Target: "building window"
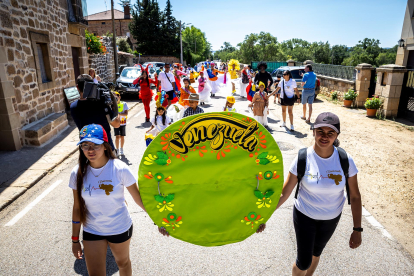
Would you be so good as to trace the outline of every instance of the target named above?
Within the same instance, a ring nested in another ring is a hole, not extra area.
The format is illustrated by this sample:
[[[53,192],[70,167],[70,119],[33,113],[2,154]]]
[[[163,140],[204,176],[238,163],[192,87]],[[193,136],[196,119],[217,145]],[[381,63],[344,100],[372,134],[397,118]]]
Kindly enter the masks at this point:
[[[36,45],[38,57],[39,64],[42,83],[46,83],[51,81],[50,71],[52,71],[50,69],[47,50],[47,44],[43,43],[36,43]]]
[[[102,25],[105,25],[106,23],[107,22],[102,22]]]
[[[51,51],[50,48],[50,41],[49,36],[46,32],[42,32],[38,31],[34,32],[30,31],[30,36],[33,53],[32,61],[29,60],[29,67],[36,70],[37,80],[40,92],[47,90],[54,89],[55,85],[53,74],[53,68],[56,67],[54,60],[50,56]]]

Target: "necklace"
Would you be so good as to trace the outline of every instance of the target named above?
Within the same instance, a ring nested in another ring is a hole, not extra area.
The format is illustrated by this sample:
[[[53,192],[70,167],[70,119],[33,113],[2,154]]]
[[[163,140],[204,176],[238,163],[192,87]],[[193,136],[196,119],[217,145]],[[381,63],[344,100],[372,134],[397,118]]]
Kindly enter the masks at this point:
[[[106,166],[109,162],[109,159],[108,161],[102,168],[99,174],[97,175],[94,174],[92,169],[90,169],[90,171],[95,177],[99,177],[100,175],[104,170]],[[92,168],[91,165],[90,168]]]

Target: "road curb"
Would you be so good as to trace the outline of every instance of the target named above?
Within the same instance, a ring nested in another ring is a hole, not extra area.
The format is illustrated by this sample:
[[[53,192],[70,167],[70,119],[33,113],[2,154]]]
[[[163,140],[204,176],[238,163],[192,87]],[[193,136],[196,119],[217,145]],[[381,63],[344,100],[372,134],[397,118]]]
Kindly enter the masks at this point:
[[[56,162],[53,166],[42,172],[30,183],[24,187],[12,187],[0,188],[0,191],[4,192],[8,189],[13,190],[11,189],[17,190],[17,192],[12,194],[9,199],[5,202],[4,203],[0,203],[0,212],[16,200],[21,196],[28,190],[40,181],[47,175],[66,160],[71,157],[74,153],[78,151],[78,147],[76,147],[68,153],[62,158]],[[129,110],[132,110],[140,104],[140,102],[138,102],[132,106]]]

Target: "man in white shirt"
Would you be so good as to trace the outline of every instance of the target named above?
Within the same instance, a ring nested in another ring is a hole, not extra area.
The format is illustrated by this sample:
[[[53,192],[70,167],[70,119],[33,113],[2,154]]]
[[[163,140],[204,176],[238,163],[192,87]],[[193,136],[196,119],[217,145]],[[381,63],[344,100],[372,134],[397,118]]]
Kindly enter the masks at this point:
[[[166,109],[170,106],[174,97],[175,82],[175,78],[173,74],[170,71],[170,64],[165,64],[164,68],[165,70],[159,74],[158,79],[158,86],[161,86],[161,90],[164,90],[168,96],[168,105]]]

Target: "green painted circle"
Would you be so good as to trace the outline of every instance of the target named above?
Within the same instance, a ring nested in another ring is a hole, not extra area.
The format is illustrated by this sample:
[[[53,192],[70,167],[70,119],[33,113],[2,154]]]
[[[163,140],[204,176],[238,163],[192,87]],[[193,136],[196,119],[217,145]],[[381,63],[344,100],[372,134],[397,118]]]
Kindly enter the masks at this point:
[[[160,227],[165,227],[171,236],[184,241],[203,246],[217,246],[241,241],[254,234],[258,227],[269,219],[277,206],[283,185],[283,161],[281,152],[271,134],[253,119],[239,113],[216,112],[200,114],[188,117],[174,123],[156,137],[146,150],[139,166],[138,181],[141,197],[149,216]],[[158,181],[161,195],[158,194]],[[257,181],[260,186],[256,192]],[[161,175],[161,180],[155,180]]]

